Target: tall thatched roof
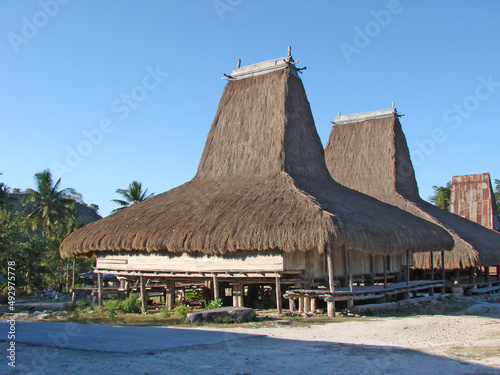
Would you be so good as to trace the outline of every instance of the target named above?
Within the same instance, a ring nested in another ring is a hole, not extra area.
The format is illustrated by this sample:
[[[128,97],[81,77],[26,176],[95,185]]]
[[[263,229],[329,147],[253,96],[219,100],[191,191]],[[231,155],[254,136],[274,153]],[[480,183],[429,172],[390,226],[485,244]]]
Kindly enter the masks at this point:
[[[282,62],[285,58],[275,60],[275,67],[265,74],[257,75],[245,70],[246,78],[236,79],[238,71],[234,71],[224,90],[210,130],[195,178],[185,184],[88,225],[69,236],[60,246],[62,256],[89,255],[103,251],[122,251],[225,254],[238,250],[316,250],[322,252],[329,247],[333,249],[343,247],[383,254],[403,252],[407,250],[422,251],[449,249],[452,245],[452,238],[439,227],[364,195],[346,188],[333,181],[324,163],[324,154],[302,83],[293,64]]]
[[[405,137],[395,108],[379,111],[347,116],[340,116],[335,119],[325,151],[326,164],[333,178],[346,186],[374,197],[441,226],[453,236],[455,243],[454,250],[445,254],[445,267],[450,268],[461,268],[473,265],[500,265],[500,234],[456,215],[438,208],[422,200],[419,195],[415,175]],[[415,266],[419,268],[430,268],[430,254],[419,253],[415,257]],[[435,267],[441,267],[440,257],[435,257]]]

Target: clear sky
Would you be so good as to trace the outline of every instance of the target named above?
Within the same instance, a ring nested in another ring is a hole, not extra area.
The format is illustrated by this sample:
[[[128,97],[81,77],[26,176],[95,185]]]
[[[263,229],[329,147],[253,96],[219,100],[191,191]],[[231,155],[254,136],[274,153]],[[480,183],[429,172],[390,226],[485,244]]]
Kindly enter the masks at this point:
[[[1,181],[13,188],[33,188],[33,174],[48,168],[62,180],[62,188],[71,187],[82,193],[85,202],[99,205],[103,217],[117,207],[111,200],[118,197],[115,191],[138,179],[156,195],[186,182],[194,176],[225,82],[220,78],[234,68],[239,57],[244,65],[287,55],[287,45],[292,45],[292,54],[300,67],[308,66],[302,77],[322,143],[326,145],[332,121],[339,110],[347,114],[387,108],[395,101],[397,109],[406,115],[401,120],[413,160],[421,196],[427,200],[433,185],[443,185],[455,175],[490,172],[493,179],[500,179],[498,156],[500,133],[500,1],[292,1],[225,0],[173,1],[38,0],[40,1],[0,1],[0,163]]]

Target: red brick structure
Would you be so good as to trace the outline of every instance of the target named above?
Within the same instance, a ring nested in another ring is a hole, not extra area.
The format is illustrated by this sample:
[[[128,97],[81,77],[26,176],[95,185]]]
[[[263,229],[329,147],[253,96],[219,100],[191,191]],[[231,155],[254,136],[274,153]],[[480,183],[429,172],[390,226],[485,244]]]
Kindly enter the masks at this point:
[[[500,222],[497,215],[495,200],[489,173],[483,173],[471,175],[454,176],[452,182],[450,204],[450,212],[454,213],[465,218],[475,222],[489,229],[500,231]]]

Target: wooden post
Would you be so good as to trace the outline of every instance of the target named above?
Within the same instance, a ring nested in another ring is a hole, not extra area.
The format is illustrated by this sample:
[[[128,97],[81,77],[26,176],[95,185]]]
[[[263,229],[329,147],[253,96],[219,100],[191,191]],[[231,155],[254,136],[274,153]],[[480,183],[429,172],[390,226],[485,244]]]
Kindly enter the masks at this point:
[[[295,311],[295,299],[293,298],[289,298],[289,309],[290,313],[296,312]]]
[[[218,300],[220,298],[219,285],[217,275],[213,275],[212,284],[213,292],[213,296],[214,300]]]
[[[147,305],[146,290],[146,286],[145,288],[146,281],[144,276],[140,276],[140,289],[141,303],[142,313],[145,314],[146,314],[147,310]]]
[[[311,297],[310,304],[311,313],[313,313],[314,314],[317,309],[317,301],[316,297]]]
[[[125,280],[125,284],[124,286],[125,292],[125,296],[127,299],[130,295],[130,284],[129,280]]]
[[[410,267],[409,254],[409,250],[406,250],[406,273],[405,278],[407,287],[409,285],[410,273]]]
[[[311,310],[311,298],[307,296],[305,297],[304,298],[304,313],[309,313]]]
[[[72,288],[76,287],[75,286],[75,257],[73,257],[72,270]]]
[[[351,253],[349,252],[344,248],[345,253],[346,252],[348,276],[349,278],[349,291],[352,292],[353,292],[353,280],[351,260]]]
[[[486,266],[484,272],[485,281],[487,284],[490,280],[490,277],[489,266]]]
[[[233,300],[233,306],[236,307],[243,307],[243,286],[241,283],[237,282],[233,282],[232,286]]]
[[[98,291],[98,299],[97,304],[98,306],[102,306],[103,304],[103,277],[102,273],[98,273],[97,275]]]
[[[282,315],[283,311],[282,310],[282,301],[281,288],[280,277],[278,276],[275,281],[276,283],[276,297],[277,309],[277,313],[278,315]]]
[[[334,269],[332,251],[330,247],[329,246],[326,250],[327,265],[328,273],[328,277],[329,289],[332,294],[332,298],[335,291],[334,278]],[[335,303],[334,301],[332,302],[327,302],[327,312],[329,317],[335,317]]]
[[[455,278],[455,283],[459,285],[461,284],[460,270],[459,269],[455,269],[455,276],[454,274]]]
[[[299,306],[298,311],[301,313],[305,312],[304,309],[304,298],[305,297],[302,296],[298,297],[299,302]]]
[[[175,306],[175,280],[167,280],[166,284],[165,297],[165,303],[167,311],[172,311]]]
[[[441,253],[442,270],[441,274],[443,282],[443,286],[441,292],[441,294],[444,294],[445,292],[446,273],[445,262],[445,252],[444,249]]]
[[[430,253],[430,263],[431,277],[431,281],[434,281],[434,253],[432,250]]]
[[[384,277],[384,289],[387,289],[387,255],[383,255],[383,259]]]
[[[500,266],[496,266],[496,276],[498,281],[500,281]]]
[[[469,270],[469,283],[475,285],[476,283],[475,267],[471,266]]]
[[[72,296],[71,303],[74,305],[76,302],[76,295],[75,291],[72,291]]]

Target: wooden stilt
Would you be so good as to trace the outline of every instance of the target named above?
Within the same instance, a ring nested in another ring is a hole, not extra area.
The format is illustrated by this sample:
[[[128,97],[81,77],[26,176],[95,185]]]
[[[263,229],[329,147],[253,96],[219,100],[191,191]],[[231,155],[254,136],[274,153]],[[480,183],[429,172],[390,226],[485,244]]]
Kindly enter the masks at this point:
[[[443,281],[443,286],[441,289],[441,294],[444,294],[445,292],[446,273],[445,262],[445,251],[441,251],[441,262],[442,264],[441,277]]]
[[[385,254],[383,257],[384,279],[384,289],[387,289],[387,257]]]
[[[275,284],[276,282],[276,295],[277,313],[278,315],[282,315],[283,311],[282,310],[282,301],[281,284],[280,280],[281,281],[280,277],[276,277]]]
[[[233,283],[233,306],[236,307],[243,307],[243,294],[244,288],[243,284],[239,283],[240,282],[237,282]]]
[[[298,311],[301,313],[305,312],[304,311],[304,296],[303,298],[302,296],[298,298],[299,302],[299,306]]]
[[[167,280],[165,294],[165,303],[167,311],[171,311],[174,309],[175,305],[175,280]]]
[[[311,299],[311,298],[306,296],[305,298],[304,296],[304,312],[306,313],[310,313],[311,309],[310,305]]]
[[[489,266],[486,266],[484,270],[484,275],[485,281],[487,284],[490,280],[490,277]]]
[[[500,282],[500,266],[496,266],[496,276],[497,280],[499,280]]]
[[[214,275],[213,278],[212,282],[213,290],[213,296],[214,300],[218,300],[220,297],[219,284],[218,280],[217,275]]]
[[[311,313],[315,313],[317,309],[317,301],[316,297],[311,297],[310,306]]]
[[[461,283],[460,271],[459,269],[455,269],[454,274],[455,281],[459,286]]]
[[[140,276],[140,289],[141,303],[142,313],[145,314],[146,314],[147,310],[147,306],[146,287],[146,281],[144,276]]]
[[[430,261],[431,281],[434,281],[434,253],[432,250],[430,253]],[[431,287],[429,290],[429,295],[432,296],[434,295],[434,287]]]
[[[469,272],[469,283],[475,285],[476,283],[476,271],[475,267],[470,267]]]
[[[328,275],[328,281],[329,289],[333,297],[334,291],[335,293],[334,272],[334,268],[332,251],[330,247],[328,247],[325,252],[326,252]],[[327,302],[327,313],[329,317],[335,317],[335,302]]]
[[[98,298],[97,302],[98,306],[102,306],[103,304],[103,277],[102,273],[98,273],[97,275],[98,291]]]
[[[125,296],[127,299],[130,295],[130,284],[129,280],[126,280],[125,283],[124,287],[125,291]]]
[[[295,299],[291,298],[289,300],[289,310],[291,313],[295,312]]]

